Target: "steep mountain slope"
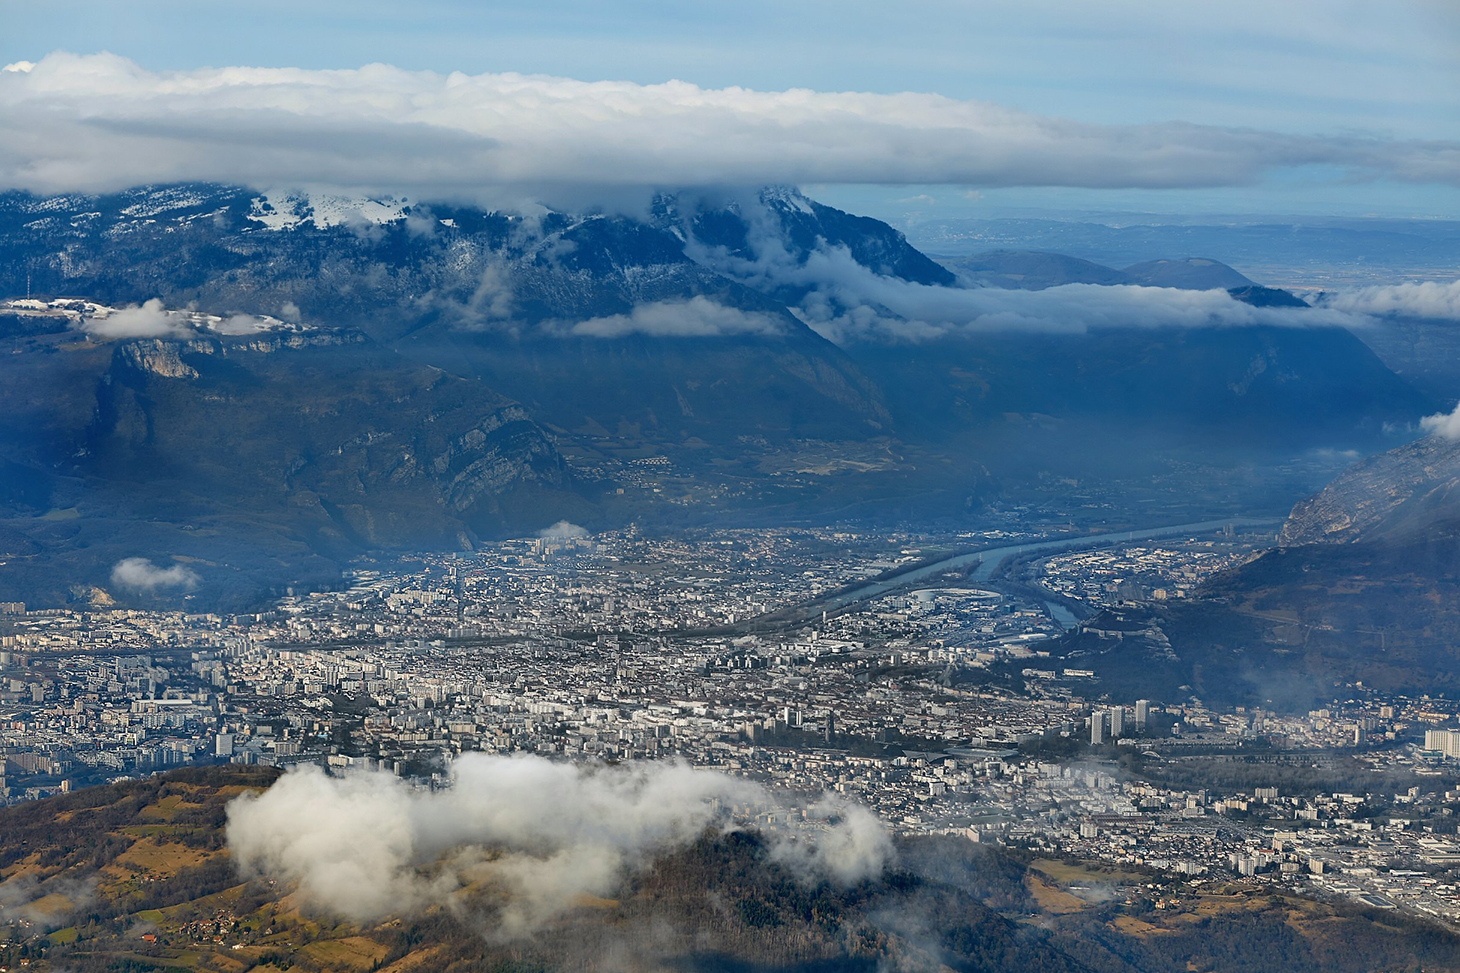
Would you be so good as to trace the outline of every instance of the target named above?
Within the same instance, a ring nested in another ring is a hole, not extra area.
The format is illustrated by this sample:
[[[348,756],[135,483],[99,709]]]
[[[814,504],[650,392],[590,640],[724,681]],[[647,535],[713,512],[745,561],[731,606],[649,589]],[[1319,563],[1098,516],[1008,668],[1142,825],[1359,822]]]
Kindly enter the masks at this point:
[[[0,454],[8,461],[9,529],[55,557],[12,559],[0,566],[0,588],[38,602],[62,600],[73,585],[112,588],[107,572],[122,558],[180,555],[229,568],[198,567],[198,594],[239,605],[290,576],[288,565],[309,576],[333,561],[374,547],[460,548],[480,537],[547,522],[574,504],[564,463],[552,442],[518,405],[478,384],[405,360],[355,332],[327,328],[227,336],[202,330],[161,337],[100,340],[64,325],[50,334],[0,334],[7,380],[0,384],[0,409],[11,419],[0,432]]]
[[[1460,322],[1453,320],[1408,318],[1390,315],[1374,322],[1369,326],[1356,330],[1356,334],[1371,347],[1386,365],[1412,384],[1448,408],[1460,397]]]
[[[1383,444],[1386,423],[1408,423],[1434,405],[1391,373],[1356,337],[1340,328],[1231,328],[1111,329],[1080,334],[974,334],[892,346],[872,343],[848,348],[859,367],[882,387],[898,428],[906,435],[946,443],[974,441],[1010,430],[1007,447],[1050,462],[1127,464],[1150,459],[1155,450],[1217,450],[1252,458],[1322,446],[1348,448]],[[996,451],[979,453],[991,465],[1000,459]]]
[[[751,195],[713,199],[688,195],[659,197],[654,204],[654,222],[685,239],[690,253],[699,261],[735,277],[754,277],[774,271],[765,278],[779,296],[791,303],[807,291],[795,283],[793,268],[804,268],[814,253],[828,248],[845,250],[857,264],[877,274],[919,284],[949,286],[955,283],[955,275],[910,245],[903,234],[879,220],[852,215],[809,199],[792,187],[772,187]]]
[[[1460,444],[1431,436],[1362,461],[1315,496],[1298,504],[1281,530],[1280,547],[1209,583],[1191,603],[1137,611],[1131,637],[1115,639],[1083,632],[1066,639],[1062,651],[1090,663],[1111,690],[1176,700],[1190,694],[1221,702],[1248,703],[1301,711],[1361,685],[1391,692],[1460,696],[1460,467]]]
[[[1281,541],[1286,547],[1326,542],[1355,543],[1393,542],[1403,543],[1454,535],[1460,531],[1460,442],[1439,436],[1431,436],[1363,460],[1338,477],[1318,495],[1298,503],[1282,530]]]

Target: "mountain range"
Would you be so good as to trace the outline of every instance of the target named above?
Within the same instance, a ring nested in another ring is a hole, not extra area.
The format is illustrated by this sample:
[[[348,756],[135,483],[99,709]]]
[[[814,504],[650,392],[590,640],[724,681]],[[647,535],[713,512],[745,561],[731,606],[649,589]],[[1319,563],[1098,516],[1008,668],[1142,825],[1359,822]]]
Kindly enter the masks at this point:
[[[456,205],[190,185],[136,189],[108,196],[0,195],[0,278],[16,300],[0,318],[6,377],[0,396],[13,421],[0,434],[0,594],[49,604],[63,598],[190,599],[192,604],[243,603],[293,583],[321,583],[350,555],[372,549],[459,548],[570,518],[587,523],[687,523],[731,516],[749,522],[895,509],[917,496],[921,511],[953,516],[1035,480],[1143,476],[1174,459],[1221,464],[1279,463],[1312,450],[1382,448],[1435,405],[1344,328],[1263,323],[1163,326],[1139,305],[1117,305],[1097,327],[1080,324],[1078,304],[1037,311],[1037,326],[982,327],[981,321],[1034,313],[997,304],[1019,296],[929,259],[888,225],[821,205],[792,189],[661,195],[641,212],[503,213]],[[1094,283],[1137,283],[1211,290],[1218,304],[1303,314],[1302,303],[1215,262],[1189,258],[1113,270]],[[200,580],[192,591],[118,591],[110,567],[126,557],[186,558]],[[1053,264],[1061,274],[1100,275],[1069,259],[1004,255],[1002,267]],[[943,328],[943,313],[969,322]]]
[[[1213,289],[1234,290],[1256,286],[1255,282],[1225,264],[1205,258],[1163,259],[1142,262],[1120,270],[1065,254],[1041,251],[996,250],[980,253],[954,261],[952,265],[970,280],[995,286],[1036,290],[1073,283],[1108,285],[1123,284],[1201,290]]]

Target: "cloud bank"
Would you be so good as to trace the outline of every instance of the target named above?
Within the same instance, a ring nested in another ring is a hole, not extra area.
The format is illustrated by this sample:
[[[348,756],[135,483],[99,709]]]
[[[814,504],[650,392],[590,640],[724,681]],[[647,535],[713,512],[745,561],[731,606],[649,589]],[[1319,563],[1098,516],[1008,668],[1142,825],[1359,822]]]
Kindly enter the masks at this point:
[[[708,337],[747,334],[776,334],[785,332],[784,322],[772,314],[742,310],[719,303],[706,297],[697,295],[687,300],[652,302],[636,305],[629,313],[593,318],[576,323],[570,328],[571,334],[607,338],[614,338],[636,333],[650,336],[671,337]]]
[[[1361,317],[1340,311],[1305,308],[1260,308],[1238,301],[1224,290],[1190,290],[1130,285],[1067,284],[1038,291],[1010,290],[992,287],[961,289],[922,285],[869,275],[840,278],[810,293],[797,310],[807,325],[839,344],[862,340],[913,341],[990,332],[1078,333],[1118,328],[1192,328],[1266,326],[1287,327],[1362,326]]]
[[[1193,290],[1133,285],[1066,284],[1036,291],[983,287],[953,287],[921,284],[879,274],[858,263],[846,247],[819,245],[800,260],[786,250],[783,236],[762,212],[749,208],[751,257],[735,256],[690,240],[686,250],[704,265],[755,288],[801,294],[791,309],[804,323],[838,345],[861,341],[922,341],[969,333],[1021,331],[1074,333],[1113,328],[1226,327],[1265,325],[1286,327],[1363,326],[1364,314],[1339,308],[1260,308],[1237,300],[1224,290]]]
[[[194,589],[202,579],[197,573],[184,565],[176,564],[168,568],[160,568],[147,558],[131,557],[120,561],[112,568],[111,581],[114,586],[138,592],[152,594],[165,590],[176,589],[186,591]]]
[[[80,329],[95,338],[106,340],[182,337],[195,335],[199,327],[226,336],[245,336],[271,330],[280,324],[279,319],[243,313],[234,313],[222,316],[198,313],[194,310],[168,310],[160,299],[152,298],[142,304],[116,309],[104,309],[96,316],[83,318],[79,324]],[[294,319],[298,319],[298,308],[286,303],[286,312],[292,307]]]
[[[786,808],[755,783],[673,762],[645,762],[591,767],[550,761],[537,756],[470,753],[455,760],[452,788],[440,791],[415,791],[396,777],[378,772],[329,777],[313,765],[292,769],[263,794],[242,796],[228,806],[227,840],[235,859],[246,873],[289,881],[309,905],[362,921],[438,905],[476,917],[494,938],[524,936],[587,896],[610,896],[625,876],[652,863],[656,856],[687,846],[708,829],[729,829],[731,807]],[[773,843],[772,855],[810,881],[854,882],[880,874],[891,852],[890,840],[875,817],[864,808],[820,803],[798,810],[808,821],[800,838],[783,837]]]
[[[238,67],[154,73],[118,56],[53,53],[32,64],[19,62],[0,74],[0,185],[45,193],[114,190],[147,183],[209,181],[256,186],[322,186],[481,201],[495,192],[543,196],[572,187],[659,187],[793,183],[957,184],[984,187],[1190,188],[1251,184],[1273,170],[1317,166],[1341,170],[1353,178],[1460,184],[1460,143],[1337,136],[1322,137],[1190,124],[1094,125],[929,94],[708,89],[677,81],[654,85],[517,75],[413,72],[375,63],[352,71]]]
[[[1325,296],[1323,306],[1349,312],[1373,315],[1460,321],[1460,279],[1449,283],[1429,282],[1372,286]]]

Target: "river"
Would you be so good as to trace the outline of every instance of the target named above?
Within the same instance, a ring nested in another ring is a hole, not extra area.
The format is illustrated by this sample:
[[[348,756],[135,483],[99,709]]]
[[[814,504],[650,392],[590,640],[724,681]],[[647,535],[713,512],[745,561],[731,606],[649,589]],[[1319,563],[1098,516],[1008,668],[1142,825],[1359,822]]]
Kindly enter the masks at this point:
[[[1275,526],[1283,522],[1278,518],[1264,519],[1231,518],[1145,529],[1073,536],[1000,547],[962,554],[915,568],[882,580],[871,582],[816,603],[818,609],[837,610],[853,603],[878,597],[896,589],[925,580],[950,570],[978,565],[969,577],[974,581],[988,581],[1001,563],[1013,556],[1038,551],[1051,551],[1101,546],[1112,543],[1125,543],[1168,536],[1210,533],[1230,525],[1235,528]]]

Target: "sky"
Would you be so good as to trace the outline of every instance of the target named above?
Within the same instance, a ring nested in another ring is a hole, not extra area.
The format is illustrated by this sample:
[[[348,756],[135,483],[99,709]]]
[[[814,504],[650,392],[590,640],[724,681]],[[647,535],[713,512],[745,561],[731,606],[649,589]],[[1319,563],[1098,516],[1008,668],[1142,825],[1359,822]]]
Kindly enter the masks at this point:
[[[119,159],[115,179],[156,171],[158,180],[193,174],[294,182],[310,167],[381,189],[399,171],[403,190],[456,194],[481,183],[539,194],[524,172],[547,168],[557,189],[587,182],[596,159],[652,179],[796,181],[828,202],[887,218],[994,215],[1014,209],[1460,217],[1460,4],[1450,0],[1223,0],[1112,0],[735,2],[550,2],[187,0],[0,0],[0,63],[40,62],[50,70],[28,80],[0,74],[1,181],[34,189],[95,188],[97,165]],[[500,82],[470,84],[474,101],[432,79],[465,76],[544,75],[565,81],[504,90]],[[333,156],[278,143],[279,118],[342,146]],[[207,74],[205,68],[302,69],[294,75]],[[433,153],[428,175],[404,146],[417,136]],[[339,119],[309,97],[322,91],[347,103]],[[45,58],[57,52],[116,55],[126,61]],[[361,146],[382,145],[380,166],[360,165]],[[319,74],[389,64],[396,73]],[[738,89],[768,94],[802,89],[815,97],[755,97]],[[622,89],[566,85],[566,81],[630,83]],[[926,97],[837,99],[840,92]],[[459,174],[448,173],[442,154],[463,159]],[[641,144],[627,148],[612,131],[632,132]]]

